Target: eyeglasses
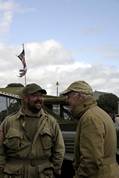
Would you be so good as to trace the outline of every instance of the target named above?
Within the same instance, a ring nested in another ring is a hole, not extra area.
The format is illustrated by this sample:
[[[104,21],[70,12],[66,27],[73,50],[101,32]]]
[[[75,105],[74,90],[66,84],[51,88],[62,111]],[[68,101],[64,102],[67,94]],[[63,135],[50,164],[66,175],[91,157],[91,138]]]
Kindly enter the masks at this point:
[[[66,95],[69,100],[70,97],[79,96],[80,96],[80,93],[79,92],[75,92],[73,91],[71,92]]]

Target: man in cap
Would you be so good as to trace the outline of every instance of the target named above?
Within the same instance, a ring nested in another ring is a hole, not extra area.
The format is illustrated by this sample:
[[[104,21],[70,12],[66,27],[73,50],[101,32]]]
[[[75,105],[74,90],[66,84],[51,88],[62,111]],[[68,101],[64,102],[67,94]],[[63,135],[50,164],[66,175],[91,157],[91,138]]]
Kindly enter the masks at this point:
[[[118,165],[116,161],[116,133],[113,122],[111,118],[105,111],[98,107],[96,101],[93,96],[93,91],[89,84],[84,81],[76,81],[71,84],[62,94],[66,96],[70,109],[73,115],[77,120],[78,124],[77,125],[76,139],[75,140],[74,159],[75,177],[78,178],[118,178],[119,176],[119,170]]]
[[[56,175],[59,176],[61,172],[61,166],[63,161],[64,153],[64,143],[60,128],[55,118],[44,111],[42,107],[43,105],[43,96],[46,95],[46,91],[37,84],[33,83],[25,86],[22,92],[22,105],[20,109],[17,113],[7,117],[2,123],[0,127],[0,168],[1,172],[0,174],[0,178],[54,178]]]

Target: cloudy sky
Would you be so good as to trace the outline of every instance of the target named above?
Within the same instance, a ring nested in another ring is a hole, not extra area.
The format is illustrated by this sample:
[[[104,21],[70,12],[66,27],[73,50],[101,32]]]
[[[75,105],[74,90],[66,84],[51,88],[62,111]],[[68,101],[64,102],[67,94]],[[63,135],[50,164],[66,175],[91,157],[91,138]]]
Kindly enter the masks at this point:
[[[0,87],[4,87],[10,83],[20,83],[24,84],[24,77],[20,78],[19,75],[19,69],[22,69],[22,63],[17,56],[22,50],[22,45],[24,42],[25,48],[27,69],[27,76],[26,74],[27,83],[35,82],[39,84],[47,90],[48,94],[56,95],[57,92],[56,87],[56,82],[59,81],[58,91],[59,93],[75,80],[85,80],[92,86],[93,90],[103,91],[113,93],[119,96],[119,0],[0,0]]]

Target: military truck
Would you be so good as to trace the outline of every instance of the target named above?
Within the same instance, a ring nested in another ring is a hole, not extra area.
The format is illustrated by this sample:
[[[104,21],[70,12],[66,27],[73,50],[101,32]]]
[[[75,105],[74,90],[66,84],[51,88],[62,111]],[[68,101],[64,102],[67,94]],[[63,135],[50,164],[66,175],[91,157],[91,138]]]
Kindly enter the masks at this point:
[[[67,104],[65,98],[65,97],[58,96],[60,97],[47,95],[45,96],[44,97],[44,109],[56,118],[61,128],[65,144],[65,155],[62,167],[62,173],[61,178],[73,178],[73,172],[74,174],[73,165],[73,161],[74,139],[75,135],[76,123],[72,118],[72,117],[67,108]],[[20,91],[24,88],[22,86],[20,87],[9,86],[5,88],[0,88],[0,122],[2,122],[6,116],[16,112],[20,107],[21,103],[21,100],[19,95]]]
[[[74,120],[73,119],[70,113],[67,108],[67,104],[65,98],[61,96],[57,97],[58,96],[52,96],[46,95],[44,98],[44,109],[56,118],[61,128],[65,144],[65,155],[62,167],[62,173],[61,178],[73,178],[74,171],[73,166],[74,147],[74,140],[76,128],[76,121]],[[8,115],[12,113],[17,111],[19,109],[21,102],[21,100],[19,94],[20,90],[24,89],[22,88],[24,87],[8,87],[4,88],[0,88],[0,122]],[[117,151],[117,160],[119,164],[119,151]],[[119,137],[119,129],[117,132],[117,136]]]

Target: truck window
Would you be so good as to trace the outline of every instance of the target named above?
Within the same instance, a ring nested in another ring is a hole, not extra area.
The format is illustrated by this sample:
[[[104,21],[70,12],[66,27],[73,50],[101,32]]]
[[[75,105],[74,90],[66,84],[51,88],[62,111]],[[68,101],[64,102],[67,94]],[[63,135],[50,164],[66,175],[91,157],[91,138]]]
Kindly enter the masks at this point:
[[[20,101],[17,99],[6,96],[0,96],[0,123],[3,121],[6,116],[15,112],[19,109],[20,105]]]

